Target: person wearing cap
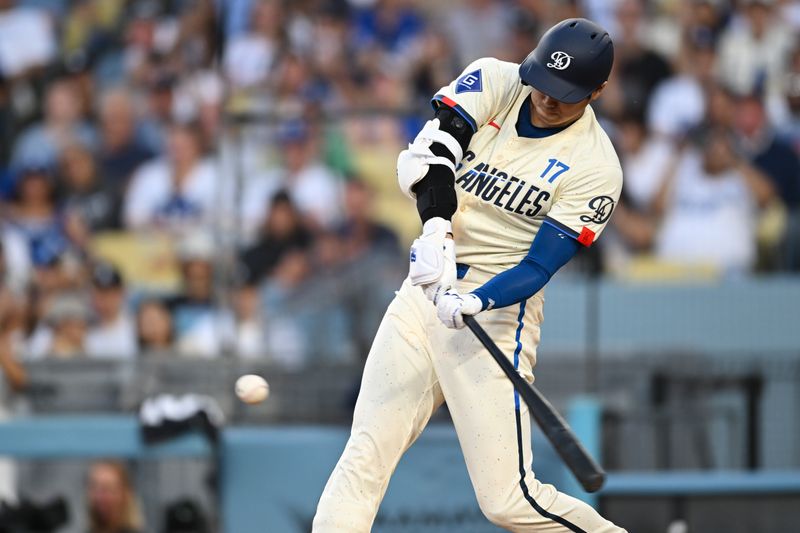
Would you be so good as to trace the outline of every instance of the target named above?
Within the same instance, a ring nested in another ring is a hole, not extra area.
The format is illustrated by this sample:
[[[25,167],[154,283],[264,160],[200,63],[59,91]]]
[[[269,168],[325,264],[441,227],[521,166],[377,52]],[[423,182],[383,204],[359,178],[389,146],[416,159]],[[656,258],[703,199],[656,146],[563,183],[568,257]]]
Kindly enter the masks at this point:
[[[515,532],[577,532],[608,533],[625,531],[603,518],[589,506],[538,480],[532,470],[531,428],[528,409],[502,371],[472,334],[462,330],[465,316],[473,315],[523,376],[531,382],[543,315],[543,288],[552,275],[582,248],[592,245],[608,223],[621,193],[622,175],[619,160],[590,105],[605,89],[614,58],[613,45],[605,29],[586,19],[574,18],[558,23],[543,35],[534,51],[519,65],[487,57],[476,61],[433,97],[435,114],[398,158],[397,173],[401,190],[415,202],[422,224],[422,234],[411,246],[409,275],[387,310],[367,359],[349,441],[323,492],[313,524],[314,533],[370,531],[391,475],[400,459],[424,429],[432,414],[446,401],[457,433],[475,493],[483,514],[497,526]]]
[[[29,339],[26,356],[27,360],[36,360],[45,358],[66,359],[83,358],[86,354],[86,336],[91,315],[91,309],[81,294],[65,291],[55,296],[46,310],[43,323],[38,326]]]
[[[99,262],[91,268],[91,295],[95,316],[95,322],[88,332],[86,342],[87,355],[94,358],[127,359],[134,357],[137,353],[136,332],[135,322],[126,308],[126,293],[122,276],[112,263]]]
[[[24,242],[29,255],[28,260],[35,267],[45,266],[56,262],[70,251],[72,244],[69,239],[64,222],[58,210],[56,192],[57,185],[52,166],[29,163],[20,168],[16,185],[14,202],[4,211],[8,222],[6,230],[13,233]]]

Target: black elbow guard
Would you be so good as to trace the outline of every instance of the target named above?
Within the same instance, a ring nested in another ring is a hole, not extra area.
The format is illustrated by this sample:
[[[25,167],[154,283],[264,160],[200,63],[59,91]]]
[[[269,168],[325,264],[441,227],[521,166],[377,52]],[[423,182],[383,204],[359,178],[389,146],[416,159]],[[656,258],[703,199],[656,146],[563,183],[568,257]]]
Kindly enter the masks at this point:
[[[431,165],[427,174],[413,188],[416,198],[417,208],[423,225],[429,218],[440,217],[450,221],[457,208],[457,197],[454,184],[455,177],[450,169],[443,165]],[[464,153],[467,149],[474,133],[469,125],[456,111],[445,105],[440,105],[435,112],[435,117],[439,119],[439,129],[448,133],[457,141]],[[460,161],[456,161],[456,157],[443,143],[435,142],[430,147],[431,152],[437,156],[445,157],[457,165]]]
[[[466,152],[474,132],[469,124],[453,109],[440,103],[435,112],[435,116],[440,122],[439,129],[448,133],[458,142],[462,149],[462,152]],[[431,148],[434,153],[436,153],[435,147],[439,146],[449,152],[444,146],[438,143],[434,143]],[[459,163],[457,160],[453,162]]]

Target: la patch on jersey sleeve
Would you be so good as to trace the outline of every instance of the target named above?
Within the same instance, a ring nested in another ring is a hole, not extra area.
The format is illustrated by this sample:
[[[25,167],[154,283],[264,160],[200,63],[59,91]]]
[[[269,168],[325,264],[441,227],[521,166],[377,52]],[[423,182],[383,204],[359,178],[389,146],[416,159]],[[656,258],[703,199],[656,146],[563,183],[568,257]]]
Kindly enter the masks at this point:
[[[551,208],[545,221],[579,241],[583,246],[590,246],[605,228],[613,213],[619,199],[622,185],[622,172],[618,166],[606,166],[595,169],[590,173],[575,177],[562,184],[562,188],[557,194],[557,199]]]
[[[443,104],[455,109],[471,126],[474,132],[493,119],[504,105],[513,100],[511,93],[519,88],[519,78],[517,74],[517,65],[492,58],[483,58],[475,61],[468,66],[457,79],[437,92],[432,101],[434,107]]]

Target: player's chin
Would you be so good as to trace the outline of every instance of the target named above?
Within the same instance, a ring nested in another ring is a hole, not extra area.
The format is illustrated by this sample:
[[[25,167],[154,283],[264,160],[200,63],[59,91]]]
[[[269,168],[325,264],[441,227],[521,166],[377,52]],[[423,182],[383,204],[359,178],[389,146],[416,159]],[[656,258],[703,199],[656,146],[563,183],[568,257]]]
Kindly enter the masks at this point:
[[[540,118],[544,120],[547,124],[547,127],[555,127],[564,122],[565,120],[562,112],[557,108],[551,108],[544,107],[537,109]]]

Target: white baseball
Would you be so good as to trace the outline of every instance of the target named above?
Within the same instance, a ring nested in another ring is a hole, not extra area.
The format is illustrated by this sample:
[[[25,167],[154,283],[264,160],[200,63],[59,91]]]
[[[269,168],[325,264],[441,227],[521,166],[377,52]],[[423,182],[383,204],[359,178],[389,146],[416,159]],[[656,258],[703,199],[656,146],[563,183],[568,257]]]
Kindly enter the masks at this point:
[[[266,380],[260,376],[252,374],[248,374],[238,378],[235,384],[235,392],[239,399],[248,404],[256,404],[265,400],[269,394],[269,386]]]

